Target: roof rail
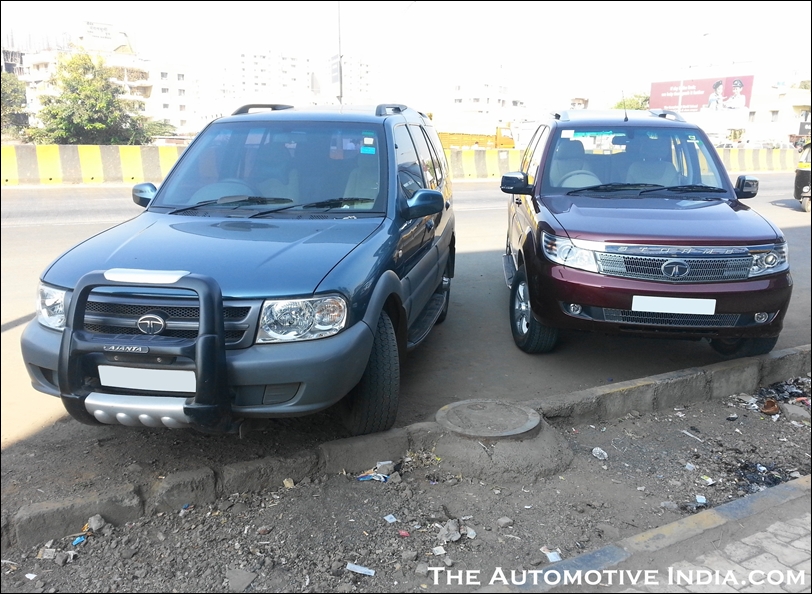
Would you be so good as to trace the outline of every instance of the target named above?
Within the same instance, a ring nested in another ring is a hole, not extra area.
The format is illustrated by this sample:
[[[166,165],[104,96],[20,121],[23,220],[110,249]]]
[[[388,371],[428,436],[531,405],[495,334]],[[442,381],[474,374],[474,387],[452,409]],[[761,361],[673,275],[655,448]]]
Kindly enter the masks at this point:
[[[401,113],[409,108],[405,105],[401,104],[379,104],[376,108],[375,115],[382,116],[392,114]]]
[[[658,117],[665,119],[671,119],[675,121],[682,122],[687,121],[682,117],[680,113],[671,110],[655,109],[650,109],[649,112]]]
[[[242,106],[232,113],[232,115],[237,115],[249,113],[251,109],[264,109],[277,110],[290,109],[294,107],[292,105],[282,104],[248,104]]]

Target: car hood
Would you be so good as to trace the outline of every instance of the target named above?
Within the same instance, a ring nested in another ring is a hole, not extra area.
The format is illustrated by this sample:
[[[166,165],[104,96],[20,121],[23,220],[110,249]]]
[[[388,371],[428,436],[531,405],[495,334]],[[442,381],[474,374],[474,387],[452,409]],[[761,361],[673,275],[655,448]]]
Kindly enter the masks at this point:
[[[52,264],[42,277],[46,282],[71,289],[84,273],[115,268],[175,270],[183,270],[212,277],[219,283],[224,297],[248,298],[311,294],[335,265],[381,225],[383,218],[301,220],[287,219],[259,220],[186,217],[145,212],[139,216],[88,239],[64,254]]]
[[[780,231],[766,219],[740,202],[713,198],[709,199],[689,196],[596,197],[580,196],[548,196],[541,201],[571,238],[598,241],[658,244],[741,245],[773,242],[782,237]]]

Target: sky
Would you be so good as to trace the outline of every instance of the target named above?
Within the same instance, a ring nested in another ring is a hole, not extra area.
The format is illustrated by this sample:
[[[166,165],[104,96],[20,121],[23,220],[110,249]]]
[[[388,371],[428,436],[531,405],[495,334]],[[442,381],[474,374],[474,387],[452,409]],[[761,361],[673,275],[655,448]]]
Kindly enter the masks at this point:
[[[321,61],[338,54],[358,56],[374,64],[393,64],[381,84],[392,96],[385,100],[399,103],[404,95],[430,101],[433,86],[462,71],[485,77],[499,72],[513,89],[541,103],[567,97],[587,97],[596,103],[649,91],[650,82],[674,80],[696,73],[696,77],[752,74],[758,66],[779,80],[810,77],[810,1],[774,2],[555,2],[471,1],[467,2],[387,1],[245,2],[219,5],[216,11],[209,10],[213,3],[158,2],[18,1],[2,0],[2,45],[7,48],[11,32],[17,42],[76,31],[84,21],[109,23],[127,32],[137,52],[145,57],[202,66],[230,48],[275,49]]]

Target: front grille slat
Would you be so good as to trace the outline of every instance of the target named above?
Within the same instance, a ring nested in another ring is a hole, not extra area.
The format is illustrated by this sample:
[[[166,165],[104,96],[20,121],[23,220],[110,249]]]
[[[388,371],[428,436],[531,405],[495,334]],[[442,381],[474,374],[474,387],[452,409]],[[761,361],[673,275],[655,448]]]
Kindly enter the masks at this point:
[[[658,281],[678,283],[687,283],[743,280],[747,279],[752,263],[752,258],[748,256],[708,258],[687,258],[681,259],[690,269],[687,275],[680,277],[669,277],[664,274],[662,268],[664,264],[674,258],[627,255],[623,254],[598,253],[602,273],[607,275],[633,279]]]
[[[610,322],[628,324],[659,326],[688,327],[711,327],[715,328],[722,327],[735,327],[739,320],[740,314],[718,314],[712,315],[680,314],[653,312],[646,312],[605,308],[603,312],[605,321]]]

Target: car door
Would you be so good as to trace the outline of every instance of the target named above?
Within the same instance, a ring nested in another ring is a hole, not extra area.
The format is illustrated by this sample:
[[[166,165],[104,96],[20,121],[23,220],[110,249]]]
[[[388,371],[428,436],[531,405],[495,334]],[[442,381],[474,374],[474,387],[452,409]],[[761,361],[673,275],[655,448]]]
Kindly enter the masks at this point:
[[[432,283],[438,266],[438,258],[436,252],[431,250],[436,226],[435,215],[428,215],[423,217],[402,221],[399,231],[396,270],[403,282],[405,306],[408,313],[410,325],[420,313],[431,296],[435,287]],[[419,189],[427,187],[423,170],[423,165],[407,125],[398,125],[393,129],[397,164],[398,201],[405,204]]]
[[[514,259],[514,265],[517,265],[517,254],[521,251],[528,229],[534,228],[536,210],[533,204],[534,197],[537,193],[537,181],[541,178],[540,167],[549,135],[549,128],[541,125],[533,136],[524,153],[521,165],[521,171],[527,175],[528,184],[534,188],[532,194],[510,194],[508,205],[508,248]]]

